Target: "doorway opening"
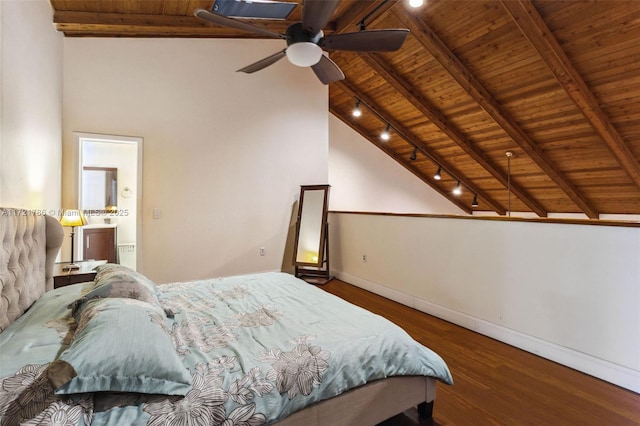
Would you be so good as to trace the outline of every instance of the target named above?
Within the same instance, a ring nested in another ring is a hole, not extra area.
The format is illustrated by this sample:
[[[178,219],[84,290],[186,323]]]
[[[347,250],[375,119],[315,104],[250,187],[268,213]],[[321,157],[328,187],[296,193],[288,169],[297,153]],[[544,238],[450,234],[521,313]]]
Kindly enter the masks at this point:
[[[79,229],[77,258],[85,260],[93,259],[114,261],[137,271],[141,265],[142,241],[142,155],[143,139],[139,137],[130,137],[82,133],[74,133],[78,145],[78,207],[85,212],[88,224]]]

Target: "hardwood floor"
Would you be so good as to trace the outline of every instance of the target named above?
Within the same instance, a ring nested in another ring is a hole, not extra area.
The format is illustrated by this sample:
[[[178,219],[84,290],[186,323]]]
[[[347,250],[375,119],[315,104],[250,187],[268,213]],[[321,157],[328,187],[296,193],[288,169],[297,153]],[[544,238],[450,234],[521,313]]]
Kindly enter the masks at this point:
[[[380,426],[429,425],[437,426],[452,425],[581,425],[640,425],[640,395],[447,322],[335,279],[321,288],[346,300],[387,318],[402,327],[415,339],[435,351],[447,362],[455,382],[453,386],[438,383],[433,419],[429,421],[419,420],[416,410],[410,410],[385,422]]]

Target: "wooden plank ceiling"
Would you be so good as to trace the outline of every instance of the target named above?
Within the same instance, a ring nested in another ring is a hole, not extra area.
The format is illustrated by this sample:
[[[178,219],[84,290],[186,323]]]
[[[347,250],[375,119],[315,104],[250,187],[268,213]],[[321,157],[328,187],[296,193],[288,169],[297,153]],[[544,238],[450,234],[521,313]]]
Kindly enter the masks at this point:
[[[324,33],[357,31],[363,19],[367,29],[408,28],[411,32],[400,51],[386,53],[329,52],[332,60],[339,65],[347,78],[329,85],[330,112],[464,211],[533,212],[542,218],[552,213],[581,213],[595,220],[603,214],[640,214],[640,1],[476,0],[429,0],[419,9],[411,9],[406,0],[342,0]],[[192,16],[196,8],[210,9],[214,0],[52,0],[55,27],[69,37],[173,37],[262,38],[254,34],[206,23]],[[286,21],[248,21],[282,34],[290,24],[301,20],[301,7],[297,7]],[[356,101],[360,101],[363,113],[358,119],[351,115]],[[378,135],[389,124],[392,138],[385,142]],[[459,180],[463,190],[458,197],[451,192]],[[440,166],[442,180],[432,178]],[[470,207],[476,195],[479,207]],[[261,78],[259,72],[247,78]]]

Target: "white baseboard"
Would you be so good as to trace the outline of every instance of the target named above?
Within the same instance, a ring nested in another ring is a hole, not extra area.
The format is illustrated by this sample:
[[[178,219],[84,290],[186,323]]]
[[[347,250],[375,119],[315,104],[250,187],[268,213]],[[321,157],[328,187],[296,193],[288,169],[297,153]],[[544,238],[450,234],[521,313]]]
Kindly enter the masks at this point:
[[[384,286],[346,273],[332,271],[337,278],[384,297],[474,331],[534,354],[585,373],[637,393],[640,393],[640,371],[629,368],[562,346],[471,316]]]

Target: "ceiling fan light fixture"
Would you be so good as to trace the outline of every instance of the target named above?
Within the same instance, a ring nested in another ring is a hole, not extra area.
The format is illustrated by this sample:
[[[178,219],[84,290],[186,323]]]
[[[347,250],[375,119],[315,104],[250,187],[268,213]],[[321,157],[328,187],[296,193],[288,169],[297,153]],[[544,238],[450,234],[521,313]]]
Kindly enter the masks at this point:
[[[315,65],[320,61],[322,54],[322,49],[316,44],[312,42],[297,42],[288,46],[286,53],[288,60],[294,65],[301,67],[307,67]]]
[[[416,8],[420,7],[424,4],[424,0],[409,0],[409,5],[414,8]]]
[[[329,23],[341,0],[313,0],[290,2],[284,2],[288,8],[294,8],[302,2],[302,20],[289,24],[284,33],[271,31],[266,26],[241,19],[239,17],[266,16],[267,10],[271,11],[271,6],[281,2],[269,0],[217,0],[211,10],[196,8],[193,13],[197,18],[219,26],[247,32],[270,38],[280,39],[286,42],[288,47],[236,71],[249,74],[259,71],[274,64],[286,55],[292,64],[301,67],[310,67],[320,82],[326,85],[346,78],[338,65],[330,59],[328,55],[323,57],[323,49],[330,51],[341,50],[361,52],[390,52],[400,49],[409,33],[409,29],[391,29],[349,32],[324,36],[323,28]],[[219,3],[223,3],[235,10],[236,3],[245,3],[250,8],[260,8],[262,12],[233,12],[229,9],[223,14]],[[381,4],[360,21],[362,26],[380,8]]]

